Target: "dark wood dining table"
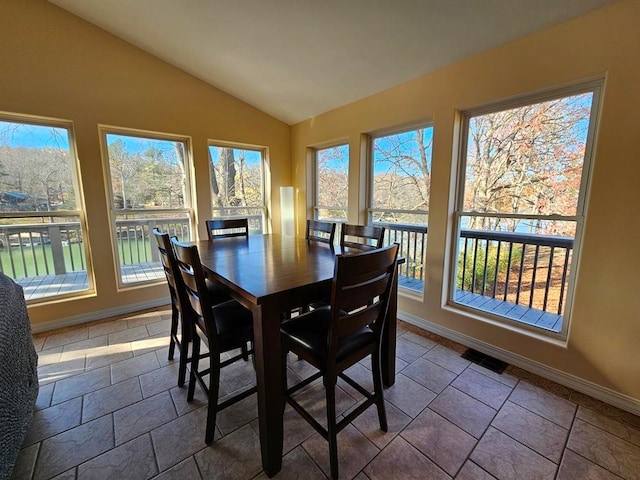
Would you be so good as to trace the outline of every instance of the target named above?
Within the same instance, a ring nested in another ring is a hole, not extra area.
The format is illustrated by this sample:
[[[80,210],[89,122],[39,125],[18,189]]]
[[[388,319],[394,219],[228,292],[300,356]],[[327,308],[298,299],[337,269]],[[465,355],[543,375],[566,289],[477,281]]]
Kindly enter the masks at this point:
[[[255,360],[260,444],[264,471],[270,477],[276,474],[282,467],[283,431],[283,373],[280,346],[280,326],[282,313],[322,298],[329,298],[336,254],[354,252],[353,250],[343,252],[340,247],[277,234],[215,239],[196,242],[204,269],[208,275],[226,287],[232,296],[253,313]],[[395,380],[395,364],[397,293],[397,279],[391,297],[388,316],[383,337],[382,356],[383,381],[386,386],[391,386]]]

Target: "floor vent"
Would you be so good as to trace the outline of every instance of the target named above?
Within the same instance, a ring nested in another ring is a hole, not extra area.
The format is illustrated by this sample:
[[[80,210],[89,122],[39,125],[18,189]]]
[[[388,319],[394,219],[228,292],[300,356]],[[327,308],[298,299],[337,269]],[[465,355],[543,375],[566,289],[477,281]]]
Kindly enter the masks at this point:
[[[482,353],[473,349],[467,349],[461,356],[463,358],[499,374],[501,374],[504,370],[508,364],[507,363]]]

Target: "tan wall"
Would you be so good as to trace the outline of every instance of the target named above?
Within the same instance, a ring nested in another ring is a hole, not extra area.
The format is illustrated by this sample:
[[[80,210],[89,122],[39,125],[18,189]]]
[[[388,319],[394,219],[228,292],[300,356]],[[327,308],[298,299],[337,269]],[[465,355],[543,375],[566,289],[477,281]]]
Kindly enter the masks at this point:
[[[209,139],[243,143],[268,147],[272,182],[272,205],[279,206],[279,185],[290,185],[290,131],[289,126],[179,70],[43,0],[2,0],[0,8],[0,111],[59,118],[73,121],[84,188],[97,296],[28,308],[32,323],[48,322],[167,297],[167,290],[164,284],[118,292],[110,238],[108,210],[99,145],[98,124],[191,136],[195,165],[198,231],[206,236],[203,221],[210,216],[210,199],[207,144]],[[280,229],[279,210],[274,207],[272,222],[275,232]]]
[[[640,267],[640,223],[636,212],[640,201],[640,163],[637,158],[640,141],[640,2],[630,1],[611,6],[501,47],[296,125],[292,129],[292,151],[294,184],[298,192],[298,212],[304,212],[307,183],[305,147],[349,137],[352,162],[359,162],[361,155],[360,134],[431,119],[434,126],[432,187],[426,267],[427,275],[424,302],[401,297],[400,310],[456,332],[630,397],[631,403],[640,401],[640,364],[638,353],[640,342],[640,303],[637,296]],[[511,97],[605,76],[606,80],[591,192],[573,313],[566,347],[483,322],[443,308],[448,239],[450,235],[452,213],[454,141],[457,111]],[[350,222],[363,221],[366,206],[363,195],[350,195],[350,201],[359,197],[359,205],[350,207]],[[357,189],[362,180],[351,178],[350,187]],[[296,226],[301,232],[304,220],[301,216]]]

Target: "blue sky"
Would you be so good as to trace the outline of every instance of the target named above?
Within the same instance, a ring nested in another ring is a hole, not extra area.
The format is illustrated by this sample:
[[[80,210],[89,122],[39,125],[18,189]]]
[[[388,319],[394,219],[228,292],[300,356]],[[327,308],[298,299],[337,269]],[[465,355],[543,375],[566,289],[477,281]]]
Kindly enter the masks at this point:
[[[0,121],[0,145],[7,145],[13,147],[48,148],[57,148],[69,150],[69,139],[68,132],[65,128],[35,125],[29,124]]]

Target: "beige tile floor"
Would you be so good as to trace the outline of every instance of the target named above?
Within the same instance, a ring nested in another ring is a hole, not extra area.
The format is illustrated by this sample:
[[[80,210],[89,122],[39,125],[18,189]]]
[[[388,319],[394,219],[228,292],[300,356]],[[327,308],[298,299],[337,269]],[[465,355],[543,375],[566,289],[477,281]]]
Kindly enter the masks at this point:
[[[554,479],[640,479],[640,418],[511,366],[501,376],[460,358],[462,346],[402,323],[397,341],[397,383],[385,392],[390,431],[379,431],[375,409],[371,408],[338,435],[341,479]],[[208,447],[204,442],[206,400],[199,389],[194,402],[186,402],[186,389],[176,387],[177,363],[167,360],[169,309],[161,309],[38,335],[33,339],[39,354],[40,391],[35,415],[12,479],[240,479],[267,478],[261,470],[255,394],[218,415],[216,442]],[[284,424],[285,432],[283,468],[276,479],[325,479],[328,472],[328,446],[292,409],[286,408]],[[222,396],[255,381],[250,362],[240,362],[222,375]],[[323,388],[314,383],[301,394],[301,402],[323,419]],[[357,393],[344,383],[338,391],[338,411],[347,412],[359,398]],[[310,367],[290,357],[288,372],[292,379],[309,375]],[[364,362],[350,369],[351,376],[370,385],[369,367]]]

